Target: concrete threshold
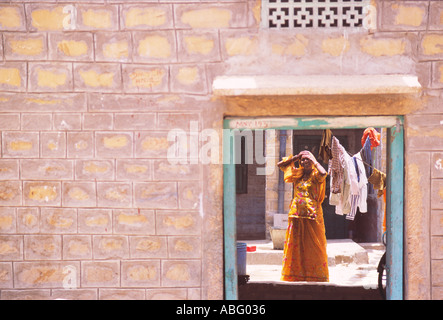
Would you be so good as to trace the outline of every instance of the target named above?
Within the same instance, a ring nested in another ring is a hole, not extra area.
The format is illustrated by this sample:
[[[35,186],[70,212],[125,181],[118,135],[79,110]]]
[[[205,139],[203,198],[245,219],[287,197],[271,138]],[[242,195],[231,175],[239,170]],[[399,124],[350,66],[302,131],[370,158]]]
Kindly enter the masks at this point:
[[[330,281],[326,283],[322,282],[285,282],[280,280],[283,254],[283,250],[274,250],[272,241],[268,240],[252,240],[238,241],[247,243],[247,247],[256,247],[256,252],[247,252],[247,263],[246,272],[249,277],[248,283],[253,283],[272,284],[280,286],[298,286],[302,285],[307,286],[319,285],[329,287],[362,287],[365,289],[377,289],[378,277],[377,268],[379,261],[385,250],[383,244],[373,243],[358,244],[350,239],[340,239],[338,240],[328,240],[327,244],[329,275]]]

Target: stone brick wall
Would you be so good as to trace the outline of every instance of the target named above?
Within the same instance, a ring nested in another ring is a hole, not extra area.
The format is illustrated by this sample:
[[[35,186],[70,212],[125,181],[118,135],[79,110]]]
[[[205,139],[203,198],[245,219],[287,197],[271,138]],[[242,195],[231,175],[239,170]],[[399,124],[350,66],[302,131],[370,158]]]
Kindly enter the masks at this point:
[[[22,299],[26,298],[147,299],[173,298],[192,299],[223,298],[222,168],[221,163],[202,165],[186,145],[177,145],[187,159],[175,165],[168,162],[168,132],[174,128],[189,132],[193,124],[221,132],[223,115],[357,115],[406,113],[405,293],[407,298],[441,299],[443,295],[442,208],[441,160],[443,156],[441,91],[443,87],[443,4],[439,1],[371,1],[377,11],[377,29],[370,31],[341,30],[293,31],[266,30],[260,28],[260,0],[200,1],[183,0],[87,1],[60,2],[52,0],[30,2],[17,0],[0,3],[0,119],[1,141],[0,180],[0,299]],[[421,99],[413,102],[356,97],[348,109],[341,108],[344,99],[330,103],[323,97],[282,100],[276,105],[265,99],[253,101],[252,105],[240,100],[233,104],[212,97],[211,88],[213,78],[221,75],[389,74],[416,74],[424,89]]]

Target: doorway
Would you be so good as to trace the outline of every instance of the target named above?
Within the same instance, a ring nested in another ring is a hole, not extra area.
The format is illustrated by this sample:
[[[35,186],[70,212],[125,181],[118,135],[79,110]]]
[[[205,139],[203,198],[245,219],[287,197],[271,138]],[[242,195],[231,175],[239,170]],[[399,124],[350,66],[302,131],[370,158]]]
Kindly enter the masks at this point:
[[[387,150],[388,168],[387,225],[387,245],[388,265],[387,298],[392,299],[401,299],[403,295],[403,276],[402,272],[403,262],[402,248],[403,244],[403,141],[402,117],[346,117],[298,118],[286,117],[284,118],[237,119],[224,119],[224,130],[223,148],[224,156],[224,219],[225,261],[225,299],[238,299],[237,284],[236,255],[236,234],[235,203],[236,199],[235,188],[235,170],[234,160],[236,149],[234,135],[234,130],[243,128],[254,129],[310,130],[337,129],[363,129],[367,127],[382,127],[388,129]],[[299,140],[301,144],[308,142],[315,144],[314,141]]]

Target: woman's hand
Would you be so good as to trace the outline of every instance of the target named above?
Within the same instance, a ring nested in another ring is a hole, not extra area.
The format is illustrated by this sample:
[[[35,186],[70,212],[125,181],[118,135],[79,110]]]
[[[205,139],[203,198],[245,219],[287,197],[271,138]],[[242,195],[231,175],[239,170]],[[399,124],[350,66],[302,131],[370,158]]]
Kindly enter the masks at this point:
[[[283,160],[277,163],[278,168],[279,167],[286,166],[295,161],[299,160],[300,155],[296,155],[294,156],[293,156],[283,161]]]

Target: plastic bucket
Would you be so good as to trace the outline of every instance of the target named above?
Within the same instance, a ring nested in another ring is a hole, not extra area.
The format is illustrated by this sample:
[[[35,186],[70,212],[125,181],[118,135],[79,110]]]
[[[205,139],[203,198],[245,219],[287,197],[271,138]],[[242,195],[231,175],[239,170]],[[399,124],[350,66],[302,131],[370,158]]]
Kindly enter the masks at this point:
[[[237,243],[237,271],[238,275],[246,275],[246,269],[247,245],[246,243],[238,242]]]

